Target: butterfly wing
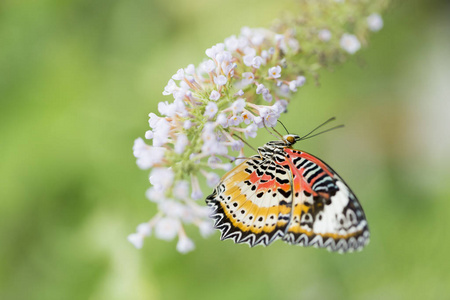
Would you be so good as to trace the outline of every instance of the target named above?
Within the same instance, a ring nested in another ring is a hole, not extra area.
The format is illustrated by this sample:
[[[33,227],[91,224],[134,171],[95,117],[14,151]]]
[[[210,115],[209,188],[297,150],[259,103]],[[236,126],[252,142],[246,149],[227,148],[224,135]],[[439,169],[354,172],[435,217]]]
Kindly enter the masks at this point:
[[[206,201],[213,211],[211,216],[214,220],[214,226],[221,231],[221,239],[233,239],[235,243],[248,243],[251,247],[260,244],[267,245],[279,237],[283,236],[290,219],[292,200],[292,180],[289,168],[276,164],[273,160],[262,159],[258,154],[242,163],[224,175],[221,181],[211,195],[207,197]]]
[[[305,152],[284,148],[288,155],[287,161],[291,169],[293,180],[292,184],[293,188],[292,211],[290,220],[283,238],[287,243],[308,246],[324,247],[332,251],[347,252],[361,249],[369,242],[369,231],[364,212],[356,197],[343,180],[325,162]]]

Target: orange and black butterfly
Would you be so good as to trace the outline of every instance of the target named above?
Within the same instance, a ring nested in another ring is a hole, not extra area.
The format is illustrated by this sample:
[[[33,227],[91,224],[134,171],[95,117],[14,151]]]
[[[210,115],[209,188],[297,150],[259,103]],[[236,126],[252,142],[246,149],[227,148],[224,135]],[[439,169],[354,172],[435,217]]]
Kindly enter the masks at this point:
[[[224,175],[212,194],[207,197],[206,202],[212,209],[211,217],[214,219],[215,227],[221,231],[221,239],[232,239],[237,243],[246,243],[252,246],[261,244],[268,245],[279,238],[290,244],[326,248],[331,251],[348,252],[362,249],[369,241],[369,233],[368,224],[363,209],[352,191],[333,169],[320,159],[310,154],[291,148],[301,138],[297,135],[288,134],[278,141],[272,141],[257,149],[259,154],[249,158]]]

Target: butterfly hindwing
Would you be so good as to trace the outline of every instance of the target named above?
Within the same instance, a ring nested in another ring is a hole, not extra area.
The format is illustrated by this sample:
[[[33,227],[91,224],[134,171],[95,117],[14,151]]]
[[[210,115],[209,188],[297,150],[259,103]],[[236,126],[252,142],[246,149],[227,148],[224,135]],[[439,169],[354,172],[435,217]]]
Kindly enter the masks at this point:
[[[369,232],[364,213],[355,195],[340,177],[329,166],[319,159],[305,152],[286,148],[288,155],[287,159],[290,165],[293,176],[293,190],[295,191],[293,199],[293,208],[289,225],[283,238],[287,243],[309,246],[324,247],[332,251],[338,251],[342,252],[360,250],[369,242]]]
[[[212,216],[215,221],[215,227],[222,231],[221,239],[231,238],[237,243],[248,243],[251,247],[260,244],[267,245],[279,237],[283,235],[290,218],[291,204],[291,184],[290,173],[282,167],[270,160],[263,160],[257,155],[245,161],[223,176],[222,180],[214,191],[206,200],[207,204],[213,208]]]

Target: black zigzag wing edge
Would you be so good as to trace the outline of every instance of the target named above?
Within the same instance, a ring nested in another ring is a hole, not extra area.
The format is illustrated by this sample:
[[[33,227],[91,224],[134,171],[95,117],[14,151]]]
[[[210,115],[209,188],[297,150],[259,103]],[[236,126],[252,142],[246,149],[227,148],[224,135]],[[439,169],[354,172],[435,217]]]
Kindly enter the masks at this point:
[[[352,200],[348,203],[357,204],[362,213],[362,216],[358,218],[361,226],[356,235],[344,238],[335,239],[331,237],[324,237],[318,234],[312,234],[309,236],[304,233],[297,234],[290,232],[286,232],[282,240],[293,245],[297,245],[306,247],[311,246],[318,248],[327,248],[328,251],[342,253],[349,252],[360,251],[370,242],[370,234],[367,221],[361,207],[359,205],[353,193],[349,189]]]
[[[323,237],[319,235],[315,235],[309,236],[305,234],[299,234],[287,233],[283,238],[284,241],[288,243],[293,245],[297,245],[307,247],[312,246],[318,248],[325,248],[331,252],[335,252],[344,253],[349,252],[360,251],[369,243],[370,239],[370,235],[367,225],[358,236],[354,236],[347,238],[343,238],[336,240],[330,237]]]

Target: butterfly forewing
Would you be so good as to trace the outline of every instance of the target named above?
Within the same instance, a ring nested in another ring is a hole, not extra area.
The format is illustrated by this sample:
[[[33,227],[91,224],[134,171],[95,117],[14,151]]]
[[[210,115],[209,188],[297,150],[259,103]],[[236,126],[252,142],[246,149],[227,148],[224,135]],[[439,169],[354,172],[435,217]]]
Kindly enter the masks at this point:
[[[293,149],[277,140],[259,148],[260,155],[256,155],[248,159],[227,173],[211,195],[207,197],[206,202],[213,209],[212,216],[215,221],[215,227],[221,230],[221,239],[231,238],[237,243],[248,243],[251,247],[259,244],[268,245],[279,237],[291,244],[306,246],[324,247],[332,251],[344,252],[362,249],[368,243],[369,235],[367,223],[364,213],[356,197],[341,178],[324,162],[308,153]]]

